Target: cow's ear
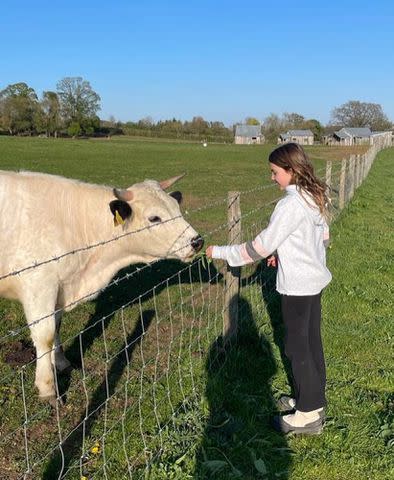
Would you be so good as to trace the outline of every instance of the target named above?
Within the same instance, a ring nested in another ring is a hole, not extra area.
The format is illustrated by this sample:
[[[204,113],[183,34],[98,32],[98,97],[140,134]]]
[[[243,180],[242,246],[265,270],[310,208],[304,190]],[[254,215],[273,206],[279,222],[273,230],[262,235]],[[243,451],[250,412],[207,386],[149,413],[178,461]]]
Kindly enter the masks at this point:
[[[110,209],[114,217],[114,225],[116,226],[124,224],[125,220],[130,217],[132,213],[132,210],[130,206],[127,202],[119,200],[114,200],[109,203],[109,205]]]
[[[170,192],[169,195],[176,199],[180,205],[183,199],[182,193],[179,191],[173,191],[175,192]]]

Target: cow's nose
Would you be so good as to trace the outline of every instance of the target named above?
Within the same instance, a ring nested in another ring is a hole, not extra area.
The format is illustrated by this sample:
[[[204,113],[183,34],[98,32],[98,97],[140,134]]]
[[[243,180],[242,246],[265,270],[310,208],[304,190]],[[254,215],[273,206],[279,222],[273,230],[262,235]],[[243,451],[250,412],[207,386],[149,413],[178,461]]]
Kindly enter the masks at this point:
[[[202,237],[198,235],[191,240],[191,244],[193,248],[196,252],[200,251],[203,246],[204,242],[203,238]]]

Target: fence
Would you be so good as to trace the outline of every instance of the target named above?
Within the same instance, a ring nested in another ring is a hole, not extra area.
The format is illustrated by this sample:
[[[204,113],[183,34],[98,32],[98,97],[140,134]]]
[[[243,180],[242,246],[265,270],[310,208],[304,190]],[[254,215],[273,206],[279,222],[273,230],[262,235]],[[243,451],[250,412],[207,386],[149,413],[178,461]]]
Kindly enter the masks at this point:
[[[145,478],[148,472],[151,478],[167,478],[166,463],[173,462],[177,449],[174,438],[181,443],[200,433],[192,413],[201,412],[201,402],[206,382],[206,372],[210,365],[224,364],[226,356],[226,341],[233,339],[248,304],[264,319],[267,309],[276,308],[272,273],[260,265],[239,269],[224,268],[220,272],[213,263],[204,266],[202,258],[187,266],[170,261],[139,267],[133,267],[122,273],[103,290],[96,301],[83,304],[63,318],[63,347],[72,363],[80,368],[56,376],[57,399],[54,408],[38,401],[34,383],[35,361],[27,327],[20,322],[22,315],[20,307],[14,303],[3,322],[13,326],[0,337],[2,356],[0,394],[0,477],[6,479],[60,479]],[[204,235],[234,244],[254,237],[266,224],[278,195],[274,186],[264,186],[244,192],[230,192],[228,198],[190,211],[189,216],[204,216],[206,209],[227,205],[228,218]],[[319,172],[330,186],[334,212],[338,213],[350,200],[368,172],[377,153],[383,146],[374,145],[366,154],[353,156],[340,162],[328,161],[324,170]],[[47,261],[42,261],[8,273],[14,276],[40,266]],[[248,303],[238,301],[241,293]]]

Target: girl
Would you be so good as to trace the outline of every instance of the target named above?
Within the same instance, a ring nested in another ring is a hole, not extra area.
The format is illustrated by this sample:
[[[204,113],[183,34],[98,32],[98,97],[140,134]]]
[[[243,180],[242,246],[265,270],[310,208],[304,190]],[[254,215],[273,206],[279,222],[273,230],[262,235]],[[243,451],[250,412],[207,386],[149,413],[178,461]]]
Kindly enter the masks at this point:
[[[313,167],[302,147],[295,143],[287,143],[275,149],[269,156],[272,178],[287,195],[277,203],[267,227],[253,240],[240,245],[226,246],[209,246],[206,251],[207,257],[226,260],[230,266],[240,266],[266,258],[269,265],[278,267],[276,285],[277,290],[281,296],[282,315],[285,328],[285,353],[290,362],[293,379],[294,398],[283,396],[278,403],[279,410],[294,412],[286,415],[273,417],[273,427],[284,434],[290,432],[312,434],[320,433],[323,427],[324,419],[326,372],[320,331],[321,315],[321,292],[331,280],[331,275],[326,266],[325,248],[329,238],[327,222],[329,201],[327,195],[327,186],[315,176]],[[278,263],[272,254],[277,253]]]

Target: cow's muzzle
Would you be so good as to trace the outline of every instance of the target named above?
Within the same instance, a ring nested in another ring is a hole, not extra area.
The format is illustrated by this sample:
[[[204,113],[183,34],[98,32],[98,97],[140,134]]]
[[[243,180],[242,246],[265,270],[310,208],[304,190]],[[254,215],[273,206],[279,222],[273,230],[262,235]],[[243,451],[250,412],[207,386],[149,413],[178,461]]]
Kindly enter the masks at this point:
[[[199,252],[203,246],[204,242],[203,238],[202,237],[198,235],[191,240],[191,245],[195,252]]]

